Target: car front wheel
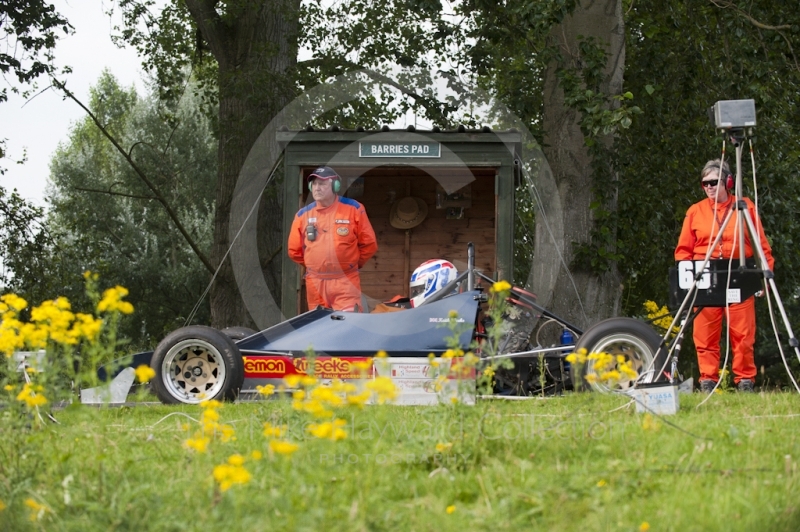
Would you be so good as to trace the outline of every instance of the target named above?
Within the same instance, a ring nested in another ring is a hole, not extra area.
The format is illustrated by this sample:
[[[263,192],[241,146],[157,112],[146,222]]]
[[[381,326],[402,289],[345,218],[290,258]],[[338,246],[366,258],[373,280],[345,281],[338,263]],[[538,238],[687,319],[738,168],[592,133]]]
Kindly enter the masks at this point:
[[[151,365],[156,374],[153,384],[153,389],[161,401],[168,404],[196,404],[209,399],[226,400],[234,400],[237,396],[244,380],[244,370],[241,354],[232,340],[213,328],[201,326],[189,326],[174,331],[165,337],[158,345],[153,354]]]

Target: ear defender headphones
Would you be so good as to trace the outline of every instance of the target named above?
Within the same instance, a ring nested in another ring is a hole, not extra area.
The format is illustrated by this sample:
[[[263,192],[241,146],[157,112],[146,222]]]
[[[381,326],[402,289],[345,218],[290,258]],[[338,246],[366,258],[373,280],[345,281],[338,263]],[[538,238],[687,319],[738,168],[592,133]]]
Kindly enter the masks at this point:
[[[722,179],[724,179],[726,190],[730,190],[734,188],[734,181],[731,173],[728,172]],[[720,167],[716,164],[708,168],[716,168],[717,176],[719,174]],[[702,176],[701,178],[701,189],[702,187]],[[725,169],[723,169],[723,174],[725,173]]]
[[[333,192],[338,194],[341,188],[341,183],[339,179],[333,179],[332,188]],[[312,181],[309,181],[308,186],[309,191],[313,190],[312,189]]]

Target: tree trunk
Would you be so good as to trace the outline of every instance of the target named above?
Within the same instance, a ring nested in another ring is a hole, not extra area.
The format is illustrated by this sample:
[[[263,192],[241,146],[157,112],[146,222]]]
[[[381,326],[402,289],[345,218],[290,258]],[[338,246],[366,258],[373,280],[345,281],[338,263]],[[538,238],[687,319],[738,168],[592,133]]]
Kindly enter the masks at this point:
[[[555,178],[563,209],[560,216],[564,229],[564,241],[555,244],[562,250],[564,262],[570,266],[574,255],[574,244],[589,243],[594,222],[590,205],[593,199],[592,187],[593,181],[592,161],[580,126],[580,112],[565,106],[564,92],[556,75],[557,63],[553,61],[547,70],[545,78],[544,110],[544,152]],[[546,245],[543,224],[537,224],[537,243],[534,264],[534,288],[550,286],[548,276],[556,276],[555,289],[551,292],[538,291],[541,302],[554,312],[583,329],[602,319],[617,315],[620,307],[621,279],[615,264],[601,276],[587,271],[572,271],[570,276],[557,254],[545,251],[550,245]],[[624,30],[621,0],[582,0],[571,15],[553,29],[549,37],[551,43],[557,47],[565,64],[581,69],[582,62],[578,36],[590,37],[607,46],[608,57],[601,90],[608,95],[621,94],[624,68]],[[611,148],[614,139],[610,136],[601,140],[607,148]],[[613,209],[613,204],[605,207]]]
[[[187,0],[187,5],[219,65],[219,165],[215,200],[216,204],[212,261],[215,266],[219,265],[229,248],[238,228],[231,226],[231,209],[234,191],[247,156],[262,130],[270,121],[294,96],[289,72],[296,65],[299,0],[259,1],[242,4],[241,13],[230,13],[220,16],[213,7],[217,4],[212,0]],[[220,270],[210,292],[212,327],[241,326],[253,326],[253,321],[244,304],[240,292],[248,289],[246,280],[234,276],[230,254]],[[282,216],[276,193],[267,190],[258,211],[267,214],[267,219],[259,219],[259,236],[270,254],[282,237]],[[280,301],[280,260],[273,260],[265,263],[267,285],[274,298]],[[260,271],[248,275],[261,275]],[[269,172],[268,168],[259,171]]]

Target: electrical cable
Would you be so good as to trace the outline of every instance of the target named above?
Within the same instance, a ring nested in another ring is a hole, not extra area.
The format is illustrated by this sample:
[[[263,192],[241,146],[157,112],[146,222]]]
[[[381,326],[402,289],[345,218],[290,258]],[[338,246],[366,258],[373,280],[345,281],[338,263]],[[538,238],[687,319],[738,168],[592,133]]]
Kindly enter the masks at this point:
[[[544,204],[534,183],[532,178],[528,175],[522,164],[522,160],[518,159],[520,163],[520,168],[525,179],[530,188],[533,192],[532,196],[536,202],[540,210],[545,227],[553,243],[560,262],[564,268],[574,290],[585,324],[589,321],[587,316],[577,287],[574,279],[563,257],[561,250],[557,244],[556,240],[549,223],[544,208]]]
[[[775,337],[784,366],[790,379],[797,390],[800,394],[800,387],[794,378],[789,367],[780,341],[780,337],[776,322],[772,305],[772,296],[768,283],[764,282],[764,289],[767,301],[771,323]],[[763,225],[760,219],[757,180],[753,145],[752,140],[748,138],[748,143],[751,160],[753,178],[754,198],[757,238],[760,242],[761,236],[761,231],[763,231]],[[800,353],[796,353],[800,359]]]
[[[224,263],[245,226],[250,217],[257,207],[266,188],[271,182],[284,158],[283,152],[276,162],[264,185],[255,200],[245,219],[235,235],[220,262],[203,294],[202,294],[182,326],[186,327],[194,317],[206,295],[207,295]]]
[[[728,259],[728,269],[726,283],[725,317],[726,327],[726,334],[725,355],[722,366],[722,372],[727,371],[727,364],[731,349],[730,320],[730,303],[727,296],[731,281],[732,263],[734,254],[736,247],[739,234],[738,230],[740,222],[740,215],[737,214],[734,224],[733,238],[730,255]],[[713,389],[695,408],[699,408],[709,401],[721,384],[722,379],[718,378]],[[725,163],[724,157],[725,153],[725,143],[723,140],[723,147],[718,176],[718,187],[722,185],[722,169]],[[713,237],[713,229],[714,225],[717,221],[717,203],[715,200],[714,209],[714,219],[712,222],[712,230],[711,234]],[[734,190],[734,196],[732,199],[733,210],[730,214],[738,213],[736,206],[736,196]],[[720,238],[720,253],[722,256],[723,240]],[[722,232],[722,224],[718,230]]]
[[[767,301],[770,319],[778,348],[785,368],[789,377],[798,393],[800,393],[800,387],[794,378],[787,361],[780,341],[779,333],[775,319],[771,300],[772,296],[771,291],[767,291]]]

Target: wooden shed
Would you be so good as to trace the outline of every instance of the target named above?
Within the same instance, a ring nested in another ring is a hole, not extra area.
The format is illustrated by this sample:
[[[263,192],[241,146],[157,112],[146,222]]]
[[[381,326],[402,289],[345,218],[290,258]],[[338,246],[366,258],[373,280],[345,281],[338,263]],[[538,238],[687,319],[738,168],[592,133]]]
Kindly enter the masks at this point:
[[[342,194],[363,204],[377,236],[379,250],[361,271],[362,291],[369,306],[397,295],[407,295],[410,274],[423,261],[440,258],[450,260],[461,272],[467,265],[467,243],[475,243],[476,267],[499,278],[510,279],[513,273],[514,194],[517,172],[514,164],[519,152],[520,134],[516,132],[471,131],[462,129],[458,131],[431,131],[385,130],[377,132],[361,131],[283,131],[278,133],[278,141],[284,146],[283,229],[285,242],[294,216],[299,209],[310,202],[306,179],[317,166],[326,165],[335,169],[342,178]],[[307,310],[301,270],[284,252],[281,309],[286,318]],[[390,225],[390,213],[393,205],[409,195],[420,200],[427,206],[427,214],[421,224],[409,229],[399,229]]]

